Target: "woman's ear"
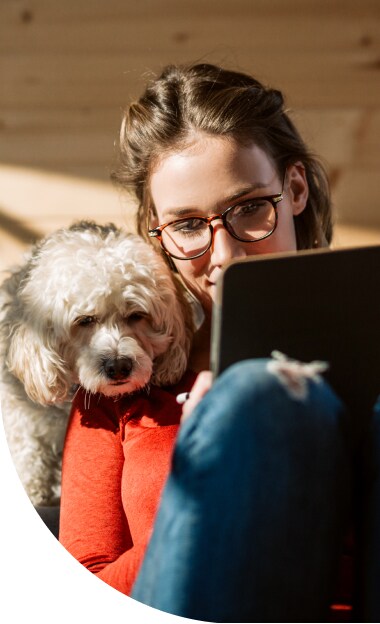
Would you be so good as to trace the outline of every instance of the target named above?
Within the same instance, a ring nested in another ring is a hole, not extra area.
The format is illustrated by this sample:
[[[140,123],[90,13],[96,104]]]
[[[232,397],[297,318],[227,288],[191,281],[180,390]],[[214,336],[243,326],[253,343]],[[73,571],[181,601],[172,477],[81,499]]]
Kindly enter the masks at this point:
[[[149,229],[153,229],[157,227],[158,227],[159,224],[157,215],[156,214],[152,212],[149,217],[148,221],[148,225]]]
[[[307,203],[309,191],[306,175],[306,171],[304,166],[301,162],[297,162],[288,167],[285,182],[285,190],[287,190],[291,203],[294,217],[298,215],[305,209]]]

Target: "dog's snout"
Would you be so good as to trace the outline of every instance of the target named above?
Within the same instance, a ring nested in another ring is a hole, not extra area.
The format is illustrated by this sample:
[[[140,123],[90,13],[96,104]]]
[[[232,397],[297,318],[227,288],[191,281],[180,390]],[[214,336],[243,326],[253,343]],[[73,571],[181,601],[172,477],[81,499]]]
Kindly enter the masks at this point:
[[[116,381],[121,380],[125,380],[130,374],[132,370],[133,366],[133,362],[131,358],[125,357],[120,358],[116,358],[107,360],[104,364],[104,370],[108,378]]]

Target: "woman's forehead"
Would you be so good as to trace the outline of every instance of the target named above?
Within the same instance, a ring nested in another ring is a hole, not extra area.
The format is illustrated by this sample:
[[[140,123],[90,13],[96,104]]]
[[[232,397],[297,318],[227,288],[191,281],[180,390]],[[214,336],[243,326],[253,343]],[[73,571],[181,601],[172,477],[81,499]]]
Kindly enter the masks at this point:
[[[269,156],[258,145],[243,146],[234,141],[219,137],[208,137],[190,148],[172,152],[161,159],[150,176],[150,192],[157,211],[161,217],[170,217],[184,211],[204,208],[208,206],[228,202],[246,193],[262,190],[266,192],[276,179],[276,170]]]

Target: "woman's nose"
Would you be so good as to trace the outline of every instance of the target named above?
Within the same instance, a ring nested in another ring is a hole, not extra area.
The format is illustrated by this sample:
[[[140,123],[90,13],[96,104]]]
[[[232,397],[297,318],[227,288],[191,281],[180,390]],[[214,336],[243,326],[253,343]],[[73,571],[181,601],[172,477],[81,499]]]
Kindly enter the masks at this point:
[[[247,256],[243,246],[244,245],[230,235],[221,222],[213,224],[213,239],[211,249],[211,260],[214,265],[222,266],[234,258]]]

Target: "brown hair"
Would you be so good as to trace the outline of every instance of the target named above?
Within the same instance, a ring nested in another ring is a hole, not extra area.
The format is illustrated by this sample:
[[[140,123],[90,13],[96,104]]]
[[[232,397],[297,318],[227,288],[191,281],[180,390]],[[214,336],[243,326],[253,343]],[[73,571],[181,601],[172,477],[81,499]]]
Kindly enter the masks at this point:
[[[168,65],[159,77],[151,82],[140,99],[132,103],[125,112],[121,128],[118,165],[112,176],[114,180],[133,193],[138,202],[137,227],[140,234],[146,238],[149,212],[153,209],[149,191],[149,176],[157,159],[167,152],[184,147],[193,131],[201,131],[211,135],[232,138],[243,145],[256,144],[264,150],[274,163],[279,176],[283,176],[287,167],[299,161],[303,163],[309,188],[309,197],[305,210],[295,218],[295,225],[298,249],[305,249],[321,245],[324,237],[330,243],[332,235],[331,204],[327,176],[318,159],[310,152],[284,109],[284,98],[280,91],[266,87],[251,76],[205,63],[185,66]]]

